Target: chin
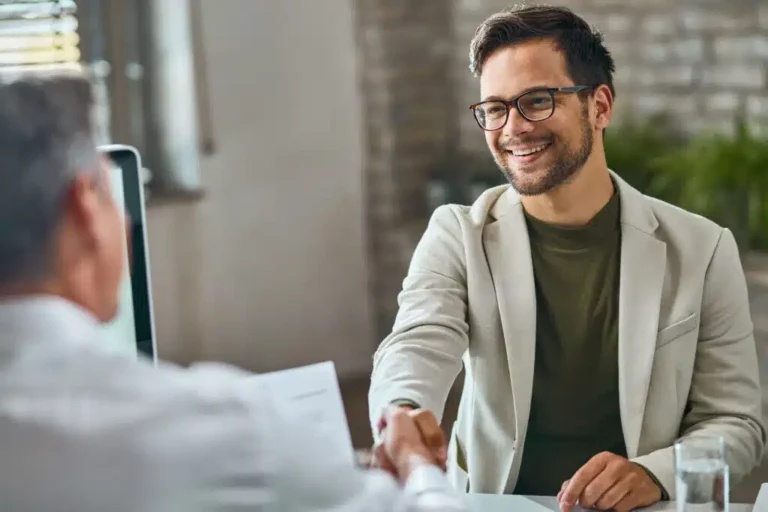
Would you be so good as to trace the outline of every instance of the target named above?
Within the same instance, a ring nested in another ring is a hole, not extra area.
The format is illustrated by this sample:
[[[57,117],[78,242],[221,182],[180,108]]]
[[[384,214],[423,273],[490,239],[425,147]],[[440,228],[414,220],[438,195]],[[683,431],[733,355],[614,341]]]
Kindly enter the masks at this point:
[[[552,190],[555,187],[551,187],[544,183],[530,183],[520,184],[512,182],[511,181],[511,185],[519,195],[524,196],[538,196],[546,193]]]
[[[515,191],[522,196],[534,196],[543,194],[553,189],[556,185],[552,183],[550,172],[546,169],[535,171],[512,171],[505,169],[504,173],[508,181]]]

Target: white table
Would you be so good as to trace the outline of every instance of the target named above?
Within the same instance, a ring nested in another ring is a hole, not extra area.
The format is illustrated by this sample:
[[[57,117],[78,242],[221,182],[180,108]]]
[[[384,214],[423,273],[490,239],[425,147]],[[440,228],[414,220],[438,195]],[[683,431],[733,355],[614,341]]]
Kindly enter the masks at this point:
[[[560,512],[560,507],[555,497],[532,497],[513,495],[468,494],[467,496],[472,512]],[[644,512],[675,512],[675,502],[664,502],[642,510]],[[730,512],[753,512],[753,505],[731,503]],[[576,506],[575,511],[580,512],[584,510]]]

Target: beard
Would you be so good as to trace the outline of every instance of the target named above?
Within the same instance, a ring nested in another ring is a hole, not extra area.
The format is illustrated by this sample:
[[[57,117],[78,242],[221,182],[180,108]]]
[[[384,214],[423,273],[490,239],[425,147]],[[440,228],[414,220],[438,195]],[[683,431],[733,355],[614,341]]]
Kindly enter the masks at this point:
[[[533,196],[543,194],[554,189],[574,176],[585,164],[591,155],[593,143],[592,128],[588,118],[587,106],[585,104],[581,114],[581,138],[579,146],[575,151],[570,149],[567,144],[556,135],[551,133],[542,140],[550,143],[550,147],[546,150],[553,150],[555,163],[548,168],[542,178],[534,181],[528,181],[524,179],[523,173],[517,173],[510,168],[504,160],[505,151],[498,147],[493,153],[493,157],[498,167],[518,194],[525,196]],[[523,143],[532,142],[523,140]]]

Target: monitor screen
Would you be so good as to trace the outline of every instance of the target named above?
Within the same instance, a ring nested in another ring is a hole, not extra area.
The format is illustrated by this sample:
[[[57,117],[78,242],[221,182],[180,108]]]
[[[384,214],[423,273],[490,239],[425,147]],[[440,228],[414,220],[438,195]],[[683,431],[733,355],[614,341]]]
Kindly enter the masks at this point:
[[[131,146],[102,146],[101,151],[107,155],[113,164],[110,173],[111,188],[116,202],[126,221],[126,232],[123,249],[125,267],[119,293],[118,313],[114,319],[103,326],[105,342],[115,349],[133,355],[143,354],[154,359],[156,355],[149,269],[148,252],[146,246],[144,195],[140,171],[141,165],[138,152]]]

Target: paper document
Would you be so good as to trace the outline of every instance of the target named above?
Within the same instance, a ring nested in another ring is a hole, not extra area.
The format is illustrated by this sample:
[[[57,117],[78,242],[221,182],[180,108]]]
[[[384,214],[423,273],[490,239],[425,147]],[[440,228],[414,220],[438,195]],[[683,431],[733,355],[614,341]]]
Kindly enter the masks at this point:
[[[301,367],[262,374],[258,378],[264,382],[277,400],[287,404],[314,429],[322,431],[330,455],[338,460],[348,460],[351,465],[355,463],[355,455],[336,372],[332,361]]]
[[[764,511],[768,511],[768,483],[762,483],[761,487],[754,506],[754,512]]]

